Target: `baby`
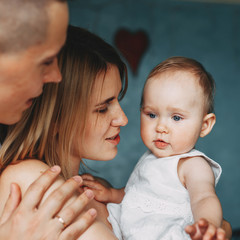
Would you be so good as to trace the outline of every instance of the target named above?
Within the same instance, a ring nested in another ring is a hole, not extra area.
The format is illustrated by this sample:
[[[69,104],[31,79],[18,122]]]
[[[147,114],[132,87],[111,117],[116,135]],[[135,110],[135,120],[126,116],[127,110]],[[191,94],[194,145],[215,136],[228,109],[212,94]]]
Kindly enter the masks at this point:
[[[143,155],[137,164],[128,181],[125,189],[113,189],[96,182],[92,176],[88,175],[83,176],[85,186],[93,190],[98,201],[108,203],[109,220],[118,239],[144,240],[149,239],[156,240],[160,239],[164,240],[203,239],[225,239],[225,233],[220,227],[222,223],[222,209],[218,198],[215,192],[215,186],[221,175],[221,166],[201,152],[194,148],[199,137],[204,137],[210,133],[216,121],[216,117],[214,113],[214,98],[215,84],[213,79],[200,63],[192,59],[181,57],[172,57],[157,65],[150,73],[144,87],[141,102],[141,136],[144,143],[149,150]]]

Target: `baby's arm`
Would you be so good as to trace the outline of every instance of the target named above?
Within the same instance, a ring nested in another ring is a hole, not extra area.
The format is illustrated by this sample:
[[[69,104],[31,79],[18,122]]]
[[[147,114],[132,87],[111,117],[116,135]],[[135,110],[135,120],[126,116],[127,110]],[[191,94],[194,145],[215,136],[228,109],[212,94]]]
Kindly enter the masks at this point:
[[[180,180],[185,187],[188,191],[190,196],[191,206],[195,223],[190,227],[193,227],[190,232],[189,227],[186,228],[186,232],[189,233],[192,239],[207,239],[225,239],[225,232],[220,229],[222,222],[222,210],[220,202],[215,192],[215,180],[213,172],[209,164],[201,157],[194,157],[180,160],[178,168],[178,172]],[[195,231],[194,235],[192,231],[194,227]]]
[[[95,177],[89,174],[83,174],[81,176],[83,180],[84,189],[91,189],[94,193],[95,197],[95,201],[96,200],[103,203],[120,203],[122,200],[125,194],[124,192],[124,188],[118,189],[113,188],[110,183],[109,183],[104,179],[97,177]]]

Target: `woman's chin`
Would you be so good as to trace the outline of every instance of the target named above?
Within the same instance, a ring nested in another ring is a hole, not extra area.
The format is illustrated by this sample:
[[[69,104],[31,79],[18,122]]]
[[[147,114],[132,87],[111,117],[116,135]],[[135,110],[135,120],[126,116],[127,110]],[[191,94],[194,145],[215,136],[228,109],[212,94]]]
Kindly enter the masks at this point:
[[[102,156],[98,156],[100,157],[95,159],[95,160],[100,161],[109,161],[113,160],[116,156],[117,154],[117,150],[113,152],[108,154],[103,154]]]

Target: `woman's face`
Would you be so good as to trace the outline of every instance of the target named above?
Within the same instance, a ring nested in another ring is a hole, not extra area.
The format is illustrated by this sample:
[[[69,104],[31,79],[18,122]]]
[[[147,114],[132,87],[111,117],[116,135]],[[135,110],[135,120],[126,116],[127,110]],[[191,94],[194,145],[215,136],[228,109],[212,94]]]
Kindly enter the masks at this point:
[[[103,72],[98,74],[93,89],[87,116],[85,129],[85,133],[82,139],[78,139],[79,144],[77,146],[80,151],[80,157],[93,160],[100,160],[104,161],[113,159],[117,153],[117,146],[121,140],[119,135],[121,126],[125,126],[127,124],[128,120],[119,103],[118,98],[120,92],[122,87],[119,71],[117,67],[113,65],[109,65],[108,69],[106,73]]]

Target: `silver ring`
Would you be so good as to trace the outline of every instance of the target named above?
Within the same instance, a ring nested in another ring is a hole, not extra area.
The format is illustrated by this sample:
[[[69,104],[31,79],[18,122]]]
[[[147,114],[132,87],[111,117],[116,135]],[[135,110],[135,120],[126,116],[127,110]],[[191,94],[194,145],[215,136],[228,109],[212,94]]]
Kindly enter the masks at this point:
[[[62,224],[64,228],[67,226],[65,222],[62,217],[61,218],[58,214],[56,217],[61,224]]]

